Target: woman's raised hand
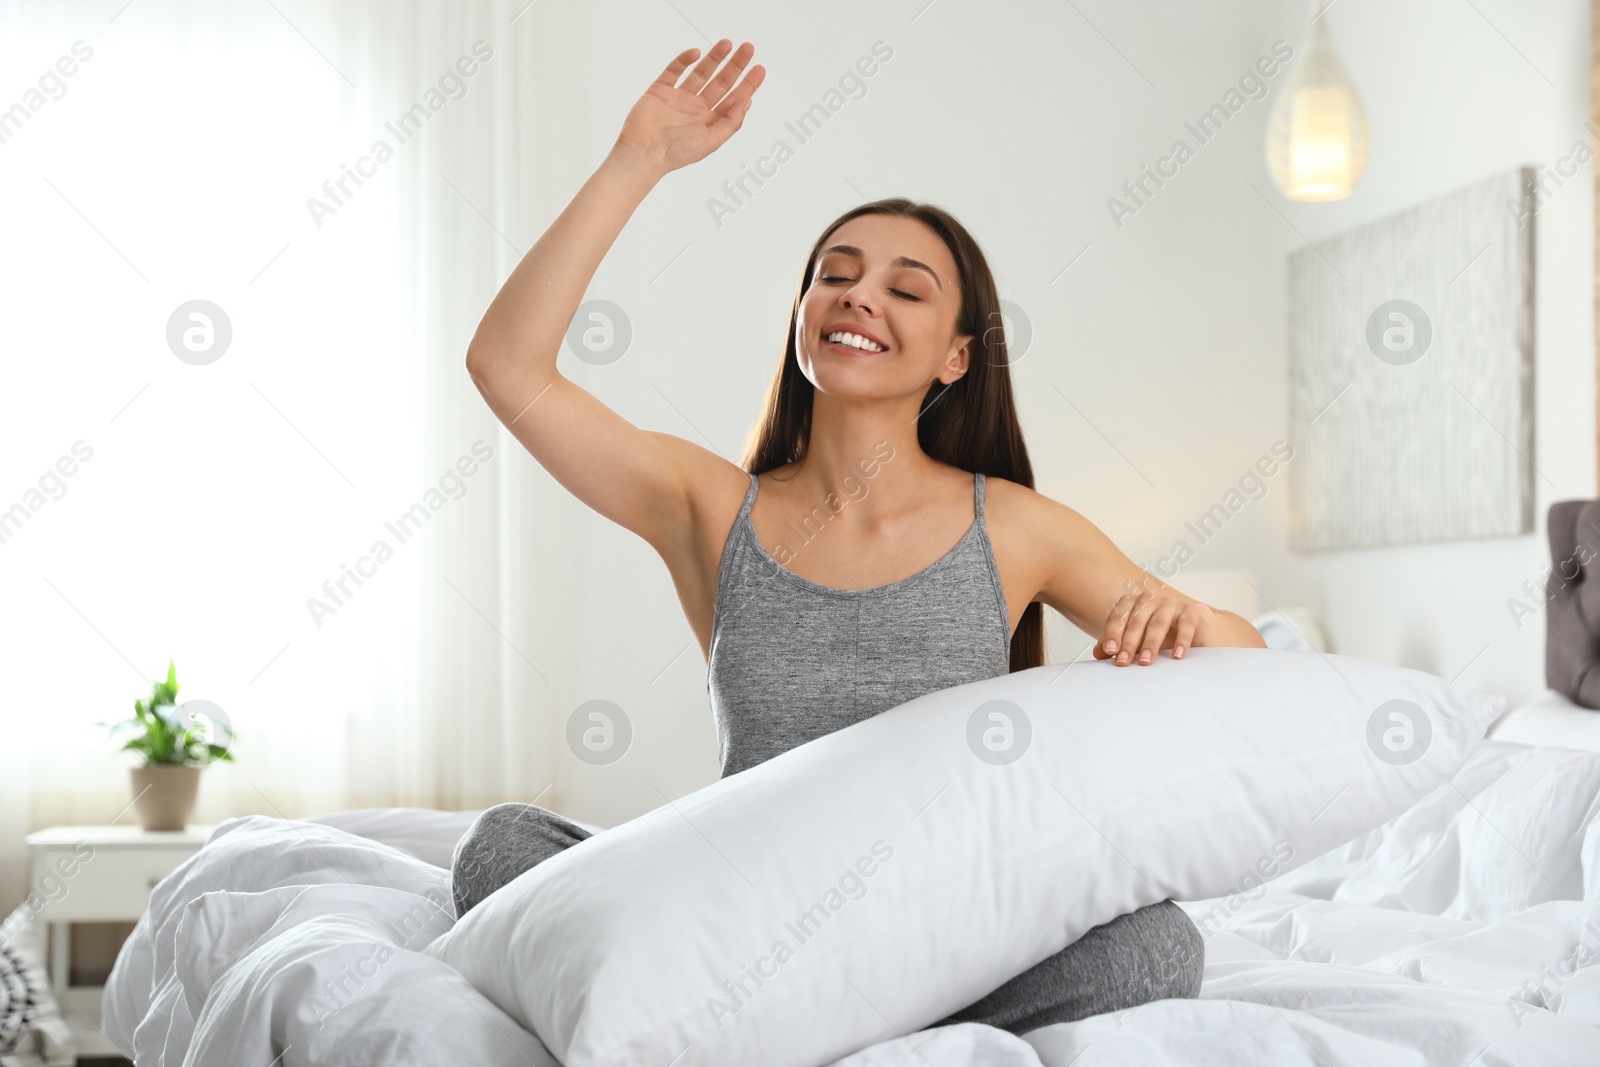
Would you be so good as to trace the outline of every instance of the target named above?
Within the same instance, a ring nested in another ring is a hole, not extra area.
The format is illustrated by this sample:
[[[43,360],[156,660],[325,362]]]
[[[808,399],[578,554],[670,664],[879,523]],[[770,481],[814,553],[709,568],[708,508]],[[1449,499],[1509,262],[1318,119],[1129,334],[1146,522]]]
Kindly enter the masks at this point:
[[[679,53],[627,114],[615,148],[639,153],[665,173],[696,162],[722,145],[741,125],[757,87],[764,81],[765,69],[759,65],[752,67],[736,88],[732,86],[753,55],[755,47],[746,41],[729,57],[732,41],[726,38],[718,41],[679,85],[678,79],[700,53],[698,48]],[[717,72],[725,57],[730,60]]]

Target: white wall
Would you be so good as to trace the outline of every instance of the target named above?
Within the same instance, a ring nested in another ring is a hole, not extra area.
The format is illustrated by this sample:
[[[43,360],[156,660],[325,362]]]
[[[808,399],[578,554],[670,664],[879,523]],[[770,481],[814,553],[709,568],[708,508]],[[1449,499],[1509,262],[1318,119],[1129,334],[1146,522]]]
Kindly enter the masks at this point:
[[[748,38],[770,73],[742,130],[714,156],[663,181],[619,238],[590,292],[624,304],[635,326],[634,350],[619,364],[596,369],[562,356],[563,371],[637,423],[705,442],[735,461],[783,342],[788,309],[808,245],[831,218],[865,199],[902,194],[947,207],[978,237],[1007,297],[1030,316],[1035,341],[1014,371],[1039,490],[1081,511],[1146,566],[1287,432],[1284,257],[1304,246],[1505,168],[1553,160],[1582,135],[1587,106],[1587,0],[1524,4],[1343,0],[1325,17],[1372,120],[1373,158],[1355,196],[1338,204],[1292,205],[1277,194],[1264,168],[1263,132],[1282,72],[1134,216],[1115,225],[1105,202],[1184,131],[1280,38],[1302,52],[1310,13],[1302,3],[986,5],[948,3],[807,6],[805,18],[749,7],[627,9],[635,34],[605,34],[623,5],[591,4],[585,65],[568,98],[583,109],[589,138],[548,171],[536,218],[552,218],[605,152],[625,112],[675,48]],[[1590,182],[1588,167],[1538,215],[1537,444],[1537,533],[1517,538],[1303,555],[1288,552],[1286,471],[1178,576],[1247,567],[1270,605],[1312,605],[1328,619],[1341,652],[1422,668],[1523,701],[1542,688],[1543,617],[1515,629],[1504,603],[1546,563],[1543,518],[1551,500],[1594,494]],[[583,631],[580,699],[603,695],[630,710],[635,748],[616,766],[593,769],[568,758],[560,781],[562,808],[607,825],[716,779],[715,736],[705,692],[705,667],[662,563],[643,542],[574,503],[561,515],[577,526],[582,599],[559,605]],[[787,132],[783,123],[815,103],[880,38],[895,51],[854,99],[718,229],[706,202]],[[1051,659],[1070,659],[1090,639],[1051,613]],[[720,323],[716,337],[689,330],[690,319]],[[525,477],[547,478],[529,459]]]
[[[1538,590],[1550,562],[1545,533],[1546,512],[1554,500],[1595,497],[1592,168],[1586,164],[1570,181],[1552,177],[1536,217],[1535,422],[1535,534],[1521,537],[1296,556],[1275,552],[1277,581],[1317,599],[1347,652],[1429,670],[1475,688],[1507,694],[1513,707],[1543,689],[1544,613],[1516,623],[1506,601],[1513,596],[1532,604],[1522,586],[1531,579]],[[1364,92],[1375,138],[1372,166],[1357,196],[1322,211],[1303,209],[1289,214],[1312,241],[1391,213],[1428,196],[1521,165],[1547,168],[1588,138],[1589,5],[1581,0],[1528,4],[1453,4],[1341,4],[1333,10],[1334,30],[1352,76]],[[1299,245],[1290,232],[1277,245],[1281,253]]]

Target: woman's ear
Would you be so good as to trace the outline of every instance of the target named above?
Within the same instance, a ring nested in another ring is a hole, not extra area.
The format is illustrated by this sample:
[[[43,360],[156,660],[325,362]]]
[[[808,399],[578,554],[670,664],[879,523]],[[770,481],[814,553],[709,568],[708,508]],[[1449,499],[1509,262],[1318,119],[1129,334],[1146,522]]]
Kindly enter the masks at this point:
[[[951,352],[938,377],[943,384],[950,385],[963,376],[969,368],[970,362],[972,335],[959,334],[953,339]]]

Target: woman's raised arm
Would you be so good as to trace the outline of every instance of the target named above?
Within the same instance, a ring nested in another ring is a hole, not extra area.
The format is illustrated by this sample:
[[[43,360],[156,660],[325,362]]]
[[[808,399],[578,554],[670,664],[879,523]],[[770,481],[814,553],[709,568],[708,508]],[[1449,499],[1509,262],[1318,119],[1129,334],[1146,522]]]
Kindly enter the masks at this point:
[[[733,45],[724,38],[678,83],[700,50],[680,52],[634,106],[607,157],[508,277],[483,317],[466,352],[467,371],[495,414],[553,477],[587,505],[656,546],[681,534],[696,473],[726,460],[683,438],[637,428],[559,373],[555,362],[566,331],[600,262],[635,209],[663,175],[707,156],[737,130],[766,71],[757,64],[736,88],[733,84],[755,51],[748,43],[741,45],[721,71],[712,76]]]

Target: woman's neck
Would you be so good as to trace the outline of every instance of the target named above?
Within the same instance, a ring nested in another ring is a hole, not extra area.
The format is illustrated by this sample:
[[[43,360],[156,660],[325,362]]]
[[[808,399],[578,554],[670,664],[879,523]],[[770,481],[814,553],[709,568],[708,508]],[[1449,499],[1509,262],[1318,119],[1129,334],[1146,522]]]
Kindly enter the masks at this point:
[[[903,514],[926,496],[928,487],[948,466],[929,457],[920,447],[914,419],[902,418],[903,411],[889,412],[883,407],[873,414],[856,408],[842,418],[819,417],[815,410],[806,455],[783,476],[793,493],[823,501],[829,494],[858,503],[856,518],[870,522],[873,517]],[[844,414],[836,409],[827,414]]]

